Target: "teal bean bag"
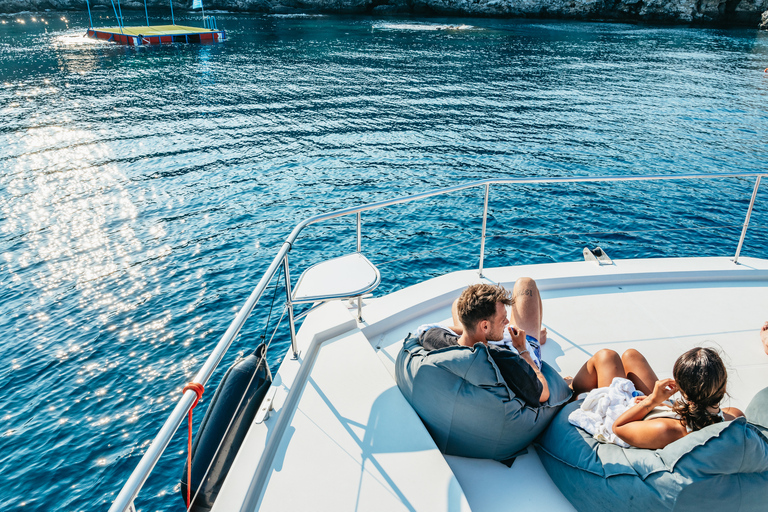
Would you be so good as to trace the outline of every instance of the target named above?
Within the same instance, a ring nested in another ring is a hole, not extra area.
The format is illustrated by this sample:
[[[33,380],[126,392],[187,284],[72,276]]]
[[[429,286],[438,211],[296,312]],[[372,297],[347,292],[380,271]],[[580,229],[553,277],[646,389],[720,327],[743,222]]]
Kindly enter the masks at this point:
[[[554,482],[578,511],[589,512],[612,511],[686,511],[719,510],[753,512],[765,512],[768,507],[768,429],[751,424],[744,418],[708,426],[658,450],[631,448],[625,449],[613,444],[600,443],[587,433],[567,422],[569,414],[582,404],[580,400],[564,407],[536,443],[541,461]],[[765,419],[768,408],[768,391],[754,399],[747,411],[762,411]]]
[[[758,427],[765,433],[768,429],[768,387],[767,387],[756,394],[745,411],[745,415],[748,422]]]
[[[405,340],[396,362],[396,380],[401,391],[422,420],[441,452],[451,455],[507,461],[523,451],[545,428],[561,407],[571,397],[571,391],[555,370],[545,363],[542,368],[550,390],[550,400],[536,408],[529,407],[510,390],[503,380],[485,345],[478,344],[473,347],[454,346],[431,351],[425,350],[414,337]]]

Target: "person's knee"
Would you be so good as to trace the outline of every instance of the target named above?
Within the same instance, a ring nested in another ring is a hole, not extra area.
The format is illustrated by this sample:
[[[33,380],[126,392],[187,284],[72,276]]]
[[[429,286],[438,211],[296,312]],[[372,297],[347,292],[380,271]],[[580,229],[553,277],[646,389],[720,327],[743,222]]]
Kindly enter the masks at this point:
[[[611,349],[601,349],[592,356],[593,361],[595,365],[608,364],[614,364],[619,363],[620,365],[622,360],[617,352]]]
[[[514,288],[529,289],[538,291],[537,286],[535,280],[529,277],[521,277],[516,280]]]
[[[622,354],[621,359],[625,366],[632,363],[637,361],[641,361],[645,359],[641,353],[635,349],[628,349]]]

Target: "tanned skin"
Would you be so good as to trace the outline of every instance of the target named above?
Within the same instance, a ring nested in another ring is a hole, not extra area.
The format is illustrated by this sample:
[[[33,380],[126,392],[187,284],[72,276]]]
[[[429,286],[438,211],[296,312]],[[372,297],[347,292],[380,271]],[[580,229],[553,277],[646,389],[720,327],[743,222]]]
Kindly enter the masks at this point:
[[[761,339],[763,346],[764,351],[768,356],[768,322],[764,322],[766,323],[762,326],[760,333]]]

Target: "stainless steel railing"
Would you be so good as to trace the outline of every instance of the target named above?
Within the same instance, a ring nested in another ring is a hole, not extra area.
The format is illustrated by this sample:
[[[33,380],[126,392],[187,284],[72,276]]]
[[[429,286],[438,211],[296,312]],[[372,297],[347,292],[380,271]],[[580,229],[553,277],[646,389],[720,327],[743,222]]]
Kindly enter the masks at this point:
[[[285,241],[265,273],[196,376],[192,381],[205,385],[248,318],[266,288],[282,265],[285,271],[286,302],[288,308],[292,353],[295,358],[297,354],[294,311],[292,302],[288,254],[299,235],[307,226],[347,215],[356,214],[357,252],[362,251],[362,212],[379,209],[398,204],[408,203],[472,188],[484,187],[484,200],[481,241],[478,271],[482,277],[484,260],[488,206],[491,185],[510,184],[508,185],[630,181],[704,180],[730,178],[755,178],[755,183],[739,241],[733,261],[737,264],[749,224],[761,179],[766,173],[718,173],[713,174],[649,175],[584,177],[487,179],[413,195],[342,209],[308,218],[298,224]],[[110,508],[110,512],[130,511],[133,501],[188,412],[196,396],[195,391],[185,392],[121,490]]]

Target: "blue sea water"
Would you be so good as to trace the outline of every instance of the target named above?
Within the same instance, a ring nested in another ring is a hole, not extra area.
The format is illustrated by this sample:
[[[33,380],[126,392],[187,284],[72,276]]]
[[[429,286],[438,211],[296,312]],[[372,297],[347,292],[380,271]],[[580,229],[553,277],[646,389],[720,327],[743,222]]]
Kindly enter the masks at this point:
[[[215,14],[230,38],[222,44],[129,48],[82,38],[89,21],[86,13],[0,15],[0,482],[0,510],[90,510],[107,508],[180,395],[181,388],[195,374],[295,224],[306,217],[339,208],[491,177],[671,174],[766,171],[768,127],[768,34],[750,30],[549,21],[348,17],[342,16]],[[754,181],[731,179],[700,182],[501,186],[492,189],[485,266],[580,260],[582,247],[600,245],[614,258],[733,255]],[[383,282],[376,294],[387,293],[421,279],[478,265],[482,192],[478,189],[363,215],[363,252],[381,268]],[[182,510],[177,484],[185,459],[186,433],[182,427],[135,502],[139,510]],[[308,228],[291,253],[293,279],[312,262],[355,250],[353,218]],[[208,398],[226,366],[274,329],[275,313],[265,328],[271,288],[209,384]],[[742,255],[768,258],[768,186],[760,191]],[[284,327],[274,341],[269,362],[276,367],[288,343]],[[178,24],[200,24],[192,13],[176,13]],[[113,24],[105,11],[97,11],[94,25]],[[143,13],[127,13],[127,24],[142,24]],[[155,12],[150,22],[161,23],[166,13]],[[199,423],[207,400],[195,412]]]

